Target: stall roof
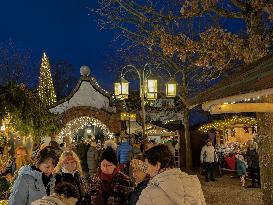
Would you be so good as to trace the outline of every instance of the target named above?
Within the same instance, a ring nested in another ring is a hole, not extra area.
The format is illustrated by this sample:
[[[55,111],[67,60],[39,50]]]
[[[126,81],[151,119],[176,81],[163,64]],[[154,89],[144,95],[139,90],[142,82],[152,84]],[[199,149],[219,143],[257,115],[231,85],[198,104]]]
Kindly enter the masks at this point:
[[[204,103],[205,102],[212,101],[217,99],[221,99],[233,96],[237,96],[239,97],[244,94],[255,93],[255,95],[261,93],[265,95],[273,94],[273,54],[269,55],[264,57],[253,63],[238,67],[239,68],[235,69],[239,71],[232,75],[224,78],[221,83],[220,83],[206,91],[190,99],[189,102],[192,106]]]

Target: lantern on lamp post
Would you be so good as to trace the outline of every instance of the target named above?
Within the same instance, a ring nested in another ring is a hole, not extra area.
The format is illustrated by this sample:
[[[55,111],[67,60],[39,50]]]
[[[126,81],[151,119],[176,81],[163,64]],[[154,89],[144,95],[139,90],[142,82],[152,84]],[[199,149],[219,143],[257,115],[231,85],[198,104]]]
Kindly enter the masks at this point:
[[[169,80],[166,84],[166,97],[175,97],[177,92],[177,81],[176,83],[175,78],[174,80],[173,78]]]
[[[145,89],[146,93],[145,93],[147,101],[148,100],[156,100],[157,98],[157,79],[154,77],[148,77],[150,78],[146,79],[146,83],[145,87],[146,85]]]
[[[120,99],[121,100],[127,99],[129,94],[129,82],[122,77],[121,76],[120,81],[116,81],[114,84],[114,90],[116,98]]]

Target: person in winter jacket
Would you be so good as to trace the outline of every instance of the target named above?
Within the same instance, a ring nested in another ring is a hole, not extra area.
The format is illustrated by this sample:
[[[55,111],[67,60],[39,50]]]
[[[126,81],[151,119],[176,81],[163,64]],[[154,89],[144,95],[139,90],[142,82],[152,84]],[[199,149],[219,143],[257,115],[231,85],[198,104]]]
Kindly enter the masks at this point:
[[[143,155],[139,154],[141,155],[137,155],[130,163],[132,169],[133,177],[135,181],[136,186],[130,198],[129,204],[132,205],[136,205],[136,204],[143,189],[144,189],[147,187],[149,180],[149,176],[147,173],[147,166],[145,162],[144,163],[144,159]]]
[[[217,156],[215,150],[215,148],[213,147],[211,139],[208,139],[206,145],[204,145],[201,151],[200,158],[201,164],[204,164],[205,170],[205,174],[206,180],[208,183],[209,179],[212,181],[216,181],[214,177],[214,166],[217,161]]]
[[[259,187],[261,186],[260,175],[259,157],[257,150],[257,146],[256,143],[252,142],[248,145],[248,148],[246,154],[247,163],[250,169],[251,174],[252,184],[249,186],[247,187]]]
[[[89,176],[93,176],[97,171],[99,158],[97,157],[99,157],[99,153],[97,149],[96,148],[96,143],[94,142],[92,142],[87,153],[87,161],[89,172]]]
[[[58,163],[54,171],[55,175],[54,176],[56,181],[54,185],[58,185],[59,183],[66,182],[71,184],[75,186],[79,192],[79,196],[78,200],[77,205],[84,203],[85,199],[85,192],[83,178],[83,174],[80,161],[77,155],[72,151],[64,151],[61,155]]]
[[[75,151],[80,160],[82,169],[84,173],[84,175],[88,175],[88,171],[87,156],[87,152],[89,148],[89,146],[90,145],[86,144],[82,139],[79,144],[78,144],[76,149]]]
[[[120,164],[127,164],[129,160],[128,159],[128,154],[132,149],[132,147],[126,139],[124,139],[122,143],[121,143],[117,149],[118,160]]]
[[[35,165],[28,165],[24,166],[19,170],[18,175],[16,179],[12,188],[11,194],[9,198],[9,205],[30,205],[34,201],[43,197],[44,196],[50,195],[53,191],[55,183],[55,179],[52,175],[53,170],[57,163],[58,158],[56,152],[52,149],[47,147],[41,150],[37,155],[35,161]]]
[[[147,172],[151,177],[147,186],[141,193],[137,205],[187,205],[206,205],[200,182],[197,176],[188,175],[187,173],[183,172],[178,168],[174,168],[175,166],[174,158],[172,154],[168,149],[167,145],[160,144],[147,150],[145,154],[145,161],[147,165]]]
[[[118,162],[119,160],[120,165],[124,167],[124,171],[123,172],[127,175],[129,175],[129,163],[130,161],[129,156],[131,155],[132,147],[126,139],[124,138],[122,143],[119,146],[117,150]]]
[[[30,204],[32,205],[75,205],[79,197],[77,188],[73,185],[69,183],[63,182],[56,185],[56,186],[53,194],[49,196],[46,196],[41,199],[35,201]]]
[[[239,149],[237,152],[236,159],[236,169],[237,173],[240,178],[242,188],[243,187],[245,187],[245,178],[247,175],[247,170],[246,172],[247,164],[244,160],[243,154],[242,156]]]
[[[129,177],[120,172],[117,168],[118,164],[116,153],[111,147],[107,147],[102,154],[100,162],[100,168],[97,174],[92,177],[89,183],[89,191],[88,189],[89,203],[92,205],[112,205],[117,204],[122,205],[126,205],[129,203],[129,199],[133,190],[133,182],[129,178]]]

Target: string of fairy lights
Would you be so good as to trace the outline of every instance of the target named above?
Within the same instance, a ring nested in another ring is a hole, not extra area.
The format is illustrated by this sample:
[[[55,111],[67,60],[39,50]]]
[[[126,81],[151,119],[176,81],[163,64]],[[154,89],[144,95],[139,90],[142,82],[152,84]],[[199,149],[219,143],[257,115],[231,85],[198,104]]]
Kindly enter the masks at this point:
[[[206,133],[210,131],[212,129],[218,130],[219,129],[232,127],[234,125],[239,124],[243,124],[249,126],[256,126],[257,124],[257,122],[255,118],[249,117],[243,117],[233,116],[232,118],[228,119],[215,121],[211,123],[208,123],[202,126],[198,129],[201,133]]]
[[[65,137],[70,137],[68,138],[73,139],[73,137],[79,130],[84,128],[89,125],[93,125],[101,129],[106,138],[112,139],[114,136],[114,135],[107,127],[107,126],[98,120],[94,118],[85,116],[69,121],[66,125],[61,131],[59,135],[60,135],[62,141]]]
[[[47,104],[45,105],[51,105],[56,102],[56,96],[53,84],[50,68],[50,65],[49,60],[45,52],[43,54],[40,71],[39,82],[38,90],[38,94],[41,100]]]

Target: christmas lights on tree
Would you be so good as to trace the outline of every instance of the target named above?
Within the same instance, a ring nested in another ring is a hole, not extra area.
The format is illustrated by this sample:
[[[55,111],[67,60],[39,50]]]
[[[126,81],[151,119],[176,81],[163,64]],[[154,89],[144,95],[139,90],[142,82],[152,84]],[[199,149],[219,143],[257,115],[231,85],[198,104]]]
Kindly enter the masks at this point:
[[[47,105],[51,105],[56,102],[56,96],[55,92],[51,75],[50,66],[49,60],[45,52],[43,54],[40,71],[39,82],[38,90],[38,94],[42,101]]]

